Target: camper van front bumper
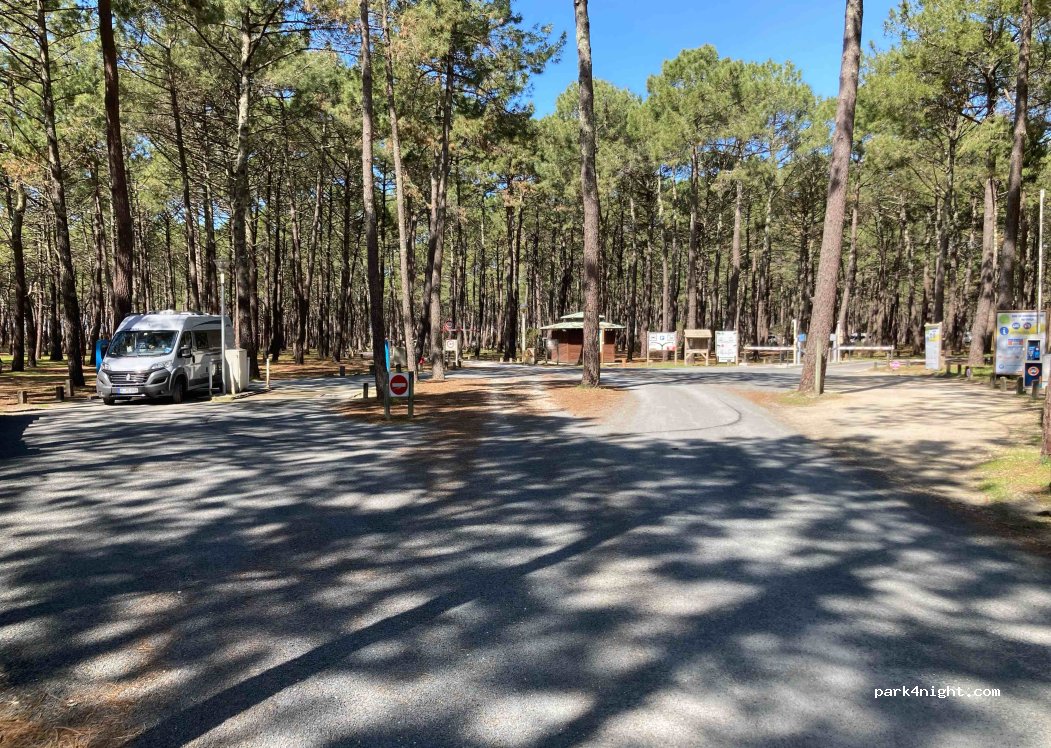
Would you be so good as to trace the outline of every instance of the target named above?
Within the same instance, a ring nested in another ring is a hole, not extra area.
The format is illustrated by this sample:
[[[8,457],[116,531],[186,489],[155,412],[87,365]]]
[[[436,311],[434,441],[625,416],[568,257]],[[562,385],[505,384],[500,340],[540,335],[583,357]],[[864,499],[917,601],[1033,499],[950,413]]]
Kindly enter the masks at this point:
[[[99,371],[96,381],[96,389],[99,396],[104,397],[162,397],[170,394],[170,372],[161,369],[150,372],[107,372],[103,370]]]

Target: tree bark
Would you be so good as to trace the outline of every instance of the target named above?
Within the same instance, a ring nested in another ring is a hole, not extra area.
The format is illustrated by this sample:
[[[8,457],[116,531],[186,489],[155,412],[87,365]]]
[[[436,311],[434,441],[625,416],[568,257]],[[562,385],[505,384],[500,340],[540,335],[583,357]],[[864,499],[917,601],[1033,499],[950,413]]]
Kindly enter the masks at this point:
[[[1018,241],[1021,198],[1023,157],[1026,138],[1030,52],[1033,23],[1033,0],[1022,0],[1021,8],[1022,12],[1020,34],[1012,149],[1010,159],[1003,246],[1000,253],[1000,268],[998,298],[999,309],[1011,309],[1014,305],[1014,267]]]
[[[1026,145],[1026,115],[1029,104],[1029,68],[1030,46],[1033,34],[1033,0],[1022,0],[1022,26],[1019,30],[1018,49],[1018,69],[1014,92],[1014,129],[1011,147],[1011,161],[1007,181],[1007,203],[1004,224],[1004,244],[1000,252],[1000,287],[997,294],[996,303],[999,309],[1014,309],[1014,260],[1017,253],[1019,216],[1022,208],[1022,161]]]
[[[189,295],[193,310],[201,310],[201,295],[197,269],[198,263],[196,243],[196,234],[197,218],[192,205],[188,163],[182,127],[181,111],[178,98],[174,64],[172,60],[170,47],[167,47],[166,54],[170,104],[172,108],[175,142],[177,152],[184,217],[184,227],[187,257],[187,279]]]
[[[689,240],[687,258],[687,312],[686,327],[692,329],[697,328],[698,308],[697,258],[698,250],[698,211],[699,191],[698,187],[699,175],[698,155],[696,146],[691,145],[690,152],[690,199]]]
[[[731,265],[727,291],[727,302],[726,329],[739,330],[739,290],[742,259],[741,248],[743,184],[739,178],[736,183],[733,232],[731,244]]]
[[[582,385],[591,387],[598,386],[600,381],[601,349],[599,318],[600,268],[600,208],[596,169],[596,141],[591,49],[588,10],[588,0],[574,0],[578,59],[581,178],[584,220],[583,234],[584,296],[583,345],[583,364]]]
[[[14,280],[12,357],[11,370],[17,372],[25,371],[26,316],[28,301],[24,255],[23,230],[27,199],[25,189],[19,181],[9,187],[7,191],[7,209],[11,220],[9,242],[12,255]]]
[[[132,311],[132,286],[134,243],[134,235],[121,132],[120,99],[116,49],[113,34],[111,0],[98,0],[99,32],[104,68],[104,104],[106,119],[106,133],[115,239],[113,265],[111,305],[112,328],[116,329],[121,320]]]
[[[860,182],[856,185],[852,208],[850,242],[850,252],[847,269],[844,278],[844,285],[836,328],[837,344],[844,345],[849,338],[848,322],[849,306],[854,288],[857,269],[857,245],[860,192]]]
[[[249,193],[248,165],[252,58],[255,46],[252,36],[250,11],[246,8],[241,15],[241,41],[236,130],[236,152],[232,171],[233,185],[231,220],[235,290],[237,305],[236,345],[246,351],[249,365],[250,377],[259,377],[259,366],[251,300],[251,261],[248,255],[247,232]]]
[[[55,220],[55,239],[58,258],[64,328],[63,333],[69,378],[75,386],[84,386],[85,382],[82,364],[81,331],[81,315],[76,289],[76,280],[72,257],[64,183],[64,175],[59,149],[52,88],[48,32],[44,0],[36,0],[36,14],[40,69],[41,97],[49,170],[49,186],[48,193]],[[53,328],[52,335],[57,336],[59,331]]]
[[[432,181],[432,202],[429,243],[429,253],[430,262],[428,303],[429,321],[430,355],[433,381],[444,381],[445,375],[443,342],[442,337],[441,281],[446,215],[447,189],[450,166],[449,144],[451,133],[453,80],[454,72],[453,47],[451,42],[445,62],[445,76],[442,107],[442,131],[436,179]],[[452,35],[455,37],[455,27]]]
[[[382,26],[384,38],[386,91],[391,133],[391,146],[395,176],[395,194],[398,229],[401,294],[402,326],[406,349],[407,363],[410,372],[417,372],[417,360],[413,319],[412,290],[412,280],[410,272],[410,253],[407,208],[406,203],[404,171],[403,167],[395,92],[392,42],[389,25],[389,0],[382,0]]]
[[[388,373],[386,368],[382,278],[380,274],[378,241],[374,191],[373,154],[373,126],[374,122],[369,17],[369,0],[360,0],[361,46],[360,61],[362,80],[362,177],[365,240],[366,244],[370,321],[376,389],[378,393],[385,393],[388,385]]]
[[[824,353],[827,349],[834,319],[841,254],[850,157],[852,146],[859,66],[863,8],[861,0],[847,0],[839,90],[825,217],[812,314],[808,335],[805,360],[798,390],[804,393],[815,393],[816,367],[824,367]]]

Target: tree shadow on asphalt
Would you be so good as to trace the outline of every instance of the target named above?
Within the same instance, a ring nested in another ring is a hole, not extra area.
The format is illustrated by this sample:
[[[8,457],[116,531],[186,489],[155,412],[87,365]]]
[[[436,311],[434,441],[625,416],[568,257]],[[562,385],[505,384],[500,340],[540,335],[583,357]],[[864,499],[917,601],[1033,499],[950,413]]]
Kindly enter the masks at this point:
[[[420,425],[354,423],[320,401],[249,402],[192,413],[143,408],[122,420],[101,409],[40,423],[24,437],[35,458],[0,460],[0,661],[14,690],[76,678],[134,682],[155,675],[133,718],[145,725],[138,746],[178,746],[203,737],[203,743],[451,746],[703,743],[945,744],[964,735],[994,734],[1007,743],[1032,740],[1032,710],[1046,709],[1051,677],[1045,668],[1051,596],[1046,568],[976,536],[937,507],[880,489],[800,437],[599,436],[568,418],[507,409],[473,440],[470,425],[442,444]],[[873,699],[873,689],[906,685],[1002,688],[1000,700]],[[137,643],[159,637],[164,643],[148,661],[119,659]],[[479,387],[478,402],[496,393],[506,405],[523,396],[509,383]]]

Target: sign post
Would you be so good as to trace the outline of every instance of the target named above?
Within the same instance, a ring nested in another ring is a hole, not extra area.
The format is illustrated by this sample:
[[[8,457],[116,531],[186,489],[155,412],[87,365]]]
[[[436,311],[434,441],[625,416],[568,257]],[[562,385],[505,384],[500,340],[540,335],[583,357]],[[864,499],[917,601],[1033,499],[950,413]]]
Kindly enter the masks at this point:
[[[929,370],[941,370],[942,336],[942,323],[929,323],[925,325],[925,368]]]
[[[716,331],[715,336],[715,345],[717,360],[718,363],[732,363],[737,364],[739,352],[738,347],[738,333],[735,329],[728,331]]]
[[[647,335],[647,342],[646,361],[648,364],[651,351],[660,351],[665,354],[670,348],[674,353],[676,363],[677,361],[677,335],[675,331],[669,332],[649,332]]]

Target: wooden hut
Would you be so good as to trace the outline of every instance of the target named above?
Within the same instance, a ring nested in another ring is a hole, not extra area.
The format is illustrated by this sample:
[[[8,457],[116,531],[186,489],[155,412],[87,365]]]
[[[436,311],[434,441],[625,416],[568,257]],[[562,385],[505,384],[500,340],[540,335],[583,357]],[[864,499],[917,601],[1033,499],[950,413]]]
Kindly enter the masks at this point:
[[[561,317],[559,322],[539,328],[547,333],[547,339],[549,359],[554,363],[571,364],[578,364],[582,362],[583,341],[583,311]],[[617,331],[624,329],[623,326],[607,322],[600,315],[601,345],[601,363],[615,363],[615,344]]]

